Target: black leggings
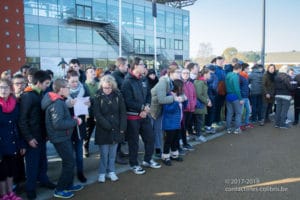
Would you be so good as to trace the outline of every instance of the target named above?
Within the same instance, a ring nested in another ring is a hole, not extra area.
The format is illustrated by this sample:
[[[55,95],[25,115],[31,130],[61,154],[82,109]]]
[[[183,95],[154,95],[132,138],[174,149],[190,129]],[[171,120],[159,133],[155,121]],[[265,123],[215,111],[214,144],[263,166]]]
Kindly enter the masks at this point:
[[[165,133],[164,145],[163,152],[165,154],[170,154],[170,148],[172,152],[179,150],[179,141],[180,129],[175,129],[177,130],[166,130]]]

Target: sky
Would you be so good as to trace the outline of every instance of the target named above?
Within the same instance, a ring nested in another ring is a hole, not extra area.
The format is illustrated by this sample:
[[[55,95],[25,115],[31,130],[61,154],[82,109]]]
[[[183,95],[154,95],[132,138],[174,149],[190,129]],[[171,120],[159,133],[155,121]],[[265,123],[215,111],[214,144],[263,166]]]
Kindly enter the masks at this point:
[[[197,0],[193,6],[183,8],[190,11],[190,56],[195,57],[199,48],[199,43],[210,43],[213,49],[213,55],[221,55],[224,49],[228,47],[235,47],[239,51],[260,51],[262,46],[262,10],[263,0]],[[300,51],[300,0],[266,0],[266,35],[265,52],[275,52]]]

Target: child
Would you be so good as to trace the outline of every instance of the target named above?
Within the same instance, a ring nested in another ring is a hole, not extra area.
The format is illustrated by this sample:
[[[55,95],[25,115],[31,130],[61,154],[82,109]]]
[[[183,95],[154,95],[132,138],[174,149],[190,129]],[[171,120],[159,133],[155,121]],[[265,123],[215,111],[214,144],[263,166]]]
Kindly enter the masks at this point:
[[[162,127],[165,132],[165,138],[163,151],[162,158],[163,163],[168,166],[172,166],[171,160],[182,161],[184,160],[179,156],[179,137],[181,130],[181,122],[182,124],[184,106],[186,106],[187,102],[187,98],[183,92],[183,82],[180,80],[173,80],[173,89],[171,93],[174,97],[173,103],[163,105]],[[169,154],[171,149],[171,155]]]
[[[80,125],[82,122],[81,118],[72,118],[66,105],[64,99],[70,94],[70,89],[66,80],[60,79],[56,79],[53,84],[53,92],[50,92],[45,95],[42,101],[42,108],[45,112],[46,119],[45,119],[48,137],[50,142],[53,144],[58,154],[62,159],[62,169],[61,173],[56,189],[54,193],[54,197],[61,198],[70,198],[74,196],[73,191],[79,191],[84,187],[80,185],[73,185],[74,171],[74,159],[73,154],[72,143],[71,138],[73,129],[76,125]]]
[[[0,199],[7,200],[21,200],[13,191],[13,177],[16,173],[17,152],[20,151],[21,155],[24,155],[26,149],[21,149],[20,146],[21,144],[17,129],[17,123],[19,112],[19,108],[16,100],[11,93],[11,89],[12,83],[7,79],[0,79],[0,195]]]

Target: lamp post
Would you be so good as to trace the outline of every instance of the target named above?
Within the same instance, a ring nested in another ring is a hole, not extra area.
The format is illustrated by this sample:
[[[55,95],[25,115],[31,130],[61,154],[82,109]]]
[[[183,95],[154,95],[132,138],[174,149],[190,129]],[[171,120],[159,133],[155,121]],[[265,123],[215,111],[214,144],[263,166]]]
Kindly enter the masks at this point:
[[[264,67],[265,59],[265,26],[266,10],[266,0],[262,0],[263,2],[262,18],[262,41],[261,56],[261,63]]]

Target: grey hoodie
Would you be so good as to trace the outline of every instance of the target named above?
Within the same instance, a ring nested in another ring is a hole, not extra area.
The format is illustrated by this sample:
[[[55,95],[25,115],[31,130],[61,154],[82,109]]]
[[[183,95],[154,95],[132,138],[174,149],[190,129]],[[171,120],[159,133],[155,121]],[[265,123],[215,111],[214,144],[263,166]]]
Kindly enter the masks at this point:
[[[62,98],[57,94],[52,92],[49,92],[43,97],[41,105],[42,105],[42,109],[45,110],[45,117],[47,133],[50,142],[53,143],[59,143],[67,140],[71,140],[71,136],[73,131],[73,129],[77,124],[77,120],[72,118],[66,104]]]

